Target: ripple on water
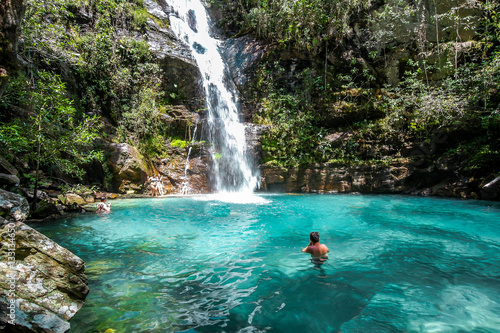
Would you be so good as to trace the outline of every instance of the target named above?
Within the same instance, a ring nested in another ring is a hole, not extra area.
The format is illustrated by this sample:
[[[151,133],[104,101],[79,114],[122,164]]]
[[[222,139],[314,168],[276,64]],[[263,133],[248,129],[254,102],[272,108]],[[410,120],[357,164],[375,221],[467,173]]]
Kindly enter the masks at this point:
[[[115,201],[112,213],[105,216],[85,214],[76,218],[37,227],[43,232],[74,252],[86,261],[91,292],[84,307],[72,320],[72,332],[104,331],[110,329],[127,332],[266,332],[337,332],[499,332],[500,305],[500,204],[495,203],[395,196],[359,196],[265,195],[264,202],[248,203],[221,201],[214,197],[172,198]],[[329,259],[321,266],[314,266],[300,250],[308,244],[308,233],[314,230],[320,232],[322,242],[330,247]]]

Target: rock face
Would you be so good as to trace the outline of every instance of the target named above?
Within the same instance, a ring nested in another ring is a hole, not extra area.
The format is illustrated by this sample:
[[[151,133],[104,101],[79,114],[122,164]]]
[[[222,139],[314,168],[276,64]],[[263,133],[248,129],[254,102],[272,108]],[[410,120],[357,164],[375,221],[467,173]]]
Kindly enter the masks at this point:
[[[16,194],[0,190],[0,210],[3,214],[0,218],[0,251],[1,255],[0,268],[0,330],[7,332],[67,332],[70,328],[69,321],[83,305],[89,290],[85,273],[85,264],[81,259],[43,235],[23,223],[29,212],[28,203],[24,198]]]
[[[249,158],[249,160],[255,162],[253,163],[258,163],[258,161],[262,161],[264,157],[264,152],[262,148],[261,138],[264,133],[269,130],[269,125],[259,125],[247,123],[245,126],[246,150],[246,154]],[[255,169],[258,166],[254,165]]]
[[[346,166],[335,164],[313,165],[300,168],[292,168],[288,169],[272,166],[261,166],[262,190],[274,192],[331,193],[374,193],[407,194],[425,196],[436,196],[478,199],[498,199],[500,195],[500,177],[481,187],[476,182],[474,178],[440,169],[433,166],[417,166],[409,160],[403,160],[384,165],[369,164],[353,166]]]
[[[18,43],[18,37],[20,34],[20,23],[24,14],[23,0],[5,0],[0,2],[0,95],[1,97],[10,72],[17,67],[16,62]]]
[[[209,193],[212,191],[211,182],[210,158],[204,145],[197,143],[189,146],[177,152],[169,151],[169,157],[155,161],[155,166],[158,171],[165,179],[164,184],[168,193],[173,194],[177,194],[181,192],[182,188],[182,182],[187,181],[188,190],[189,194]],[[189,161],[187,156],[189,153]]]
[[[253,68],[264,56],[270,48],[263,43],[256,40],[248,35],[243,37],[226,39],[221,45],[222,56],[226,59],[230,72],[230,74],[235,84],[239,87],[244,87],[252,73]]]
[[[442,67],[448,62],[453,63],[456,57],[460,58],[474,46],[471,41],[474,35],[481,13],[479,8],[466,0],[452,0],[439,2],[424,0],[416,7],[418,14],[410,16],[406,19],[402,18],[404,14],[400,13],[382,18],[384,13],[396,10],[393,6],[394,1],[379,2],[374,5],[371,12],[372,16],[379,18],[370,23],[365,29],[354,28],[355,39],[359,48],[368,45],[369,51],[391,50],[389,54],[385,54],[385,61],[380,61],[381,65],[377,65],[376,71],[383,74],[389,84],[396,85],[401,79],[401,67],[407,60],[411,53],[416,51],[408,45],[414,42],[418,43],[415,37],[415,32],[424,37],[430,42],[435,43],[436,47],[428,51],[430,56],[426,59],[430,67],[442,68],[429,74],[429,81],[439,81],[452,72]],[[383,31],[391,32],[382,36]],[[336,63],[336,59],[331,59],[332,63]]]
[[[107,145],[106,149],[108,158],[107,157],[108,164],[113,175],[113,179],[112,181],[114,190],[121,193],[141,193],[148,175],[152,175],[153,171],[152,166],[139,152],[137,149],[125,143],[112,143]]]
[[[196,127],[199,134],[202,130],[202,125],[200,122],[200,115],[194,112],[190,112],[186,106],[182,105],[177,105],[171,107],[167,110],[168,114],[162,114],[161,117],[163,123],[169,126],[169,129],[173,137],[184,137],[186,134],[191,135]],[[186,138],[190,141],[194,138],[191,137]]]
[[[148,20],[148,27],[147,40],[151,50],[157,57],[165,76],[164,87],[167,93],[180,99],[192,110],[202,109],[204,105],[203,89],[201,79],[201,74],[192,55],[189,47],[183,42],[177,39],[171,30],[167,28],[169,24],[169,19],[168,15],[171,11],[170,6],[164,1],[145,0],[144,3],[147,9],[148,13],[155,17],[156,21],[152,20]]]
[[[371,193],[401,193],[409,189],[405,182],[412,175],[412,169],[401,163],[394,163],[387,166],[371,166],[371,165],[352,167],[345,167],[338,165],[320,165],[310,166],[306,168],[295,168],[289,169],[273,167],[262,167],[262,189],[274,192],[292,192],[315,193],[350,193],[354,192]]]
[[[255,67],[268,53],[273,48],[247,35],[242,37],[225,39],[220,45],[221,53],[227,64],[230,78],[234,83],[240,94],[241,117],[247,121],[252,121],[252,116],[256,111],[255,106],[246,102],[247,85],[254,75]]]

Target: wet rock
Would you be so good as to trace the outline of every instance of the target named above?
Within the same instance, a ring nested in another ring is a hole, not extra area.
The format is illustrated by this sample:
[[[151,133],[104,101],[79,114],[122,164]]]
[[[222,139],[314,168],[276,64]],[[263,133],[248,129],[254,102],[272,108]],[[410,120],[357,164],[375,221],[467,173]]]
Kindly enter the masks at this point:
[[[167,96],[174,96],[180,102],[187,105],[190,109],[195,110],[204,108],[204,94],[201,79],[201,75],[191,51],[190,47],[185,43],[177,38],[169,28],[169,20],[168,16],[172,11],[171,7],[162,1],[157,2],[150,0],[146,0],[145,3],[148,12],[156,18],[156,20],[148,20],[148,28],[145,38],[150,46],[150,50],[155,54],[164,73],[164,89],[167,93]]]
[[[57,216],[60,217],[61,213],[56,204],[52,202],[42,201],[37,205],[37,206],[36,210],[31,214],[30,218],[37,219],[44,219],[49,217],[53,217]]]
[[[247,147],[246,148],[246,153],[248,157],[249,155],[249,160],[254,161],[259,161],[264,158],[263,153],[262,145],[261,140],[262,142],[262,136],[270,130],[270,126],[266,125],[259,125],[255,124],[245,123],[245,134]]]
[[[191,29],[195,32],[197,33],[198,31],[197,27],[197,23],[196,16],[194,10],[192,10],[192,9],[188,11],[187,16],[188,24]]]
[[[191,112],[186,106],[182,105],[176,105],[171,107],[167,110],[168,114],[163,114],[161,118],[164,123],[168,125],[172,136],[184,137],[186,133],[190,136],[198,125],[197,133],[201,133],[200,115],[195,112]],[[187,140],[192,140],[192,137],[188,137]]]
[[[86,202],[82,197],[77,194],[71,193],[67,193],[65,196],[65,204],[70,205],[75,204],[79,205],[83,205],[87,203]]]
[[[198,150],[193,150],[188,162],[187,156],[173,154],[168,158],[156,161],[155,166],[164,179],[164,183],[167,193],[180,193],[182,189],[181,186],[183,181],[187,179],[189,192],[191,194],[209,193],[212,191],[210,179],[211,172],[210,163],[210,158],[203,149],[199,148]]]
[[[89,290],[85,273],[85,264],[81,259],[30,227],[23,223],[29,212],[28,203],[24,197],[0,189],[0,254],[5,260],[0,261],[0,330],[7,332],[67,332],[70,328],[69,321],[83,305]]]

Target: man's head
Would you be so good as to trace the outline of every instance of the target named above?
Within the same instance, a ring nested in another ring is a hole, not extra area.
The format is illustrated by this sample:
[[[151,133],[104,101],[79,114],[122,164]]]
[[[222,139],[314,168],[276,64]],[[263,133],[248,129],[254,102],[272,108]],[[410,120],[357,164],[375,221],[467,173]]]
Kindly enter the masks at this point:
[[[320,238],[320,237],[319,233],[314,231],[310,233],[310,240],[312,243],[316,243],[319,242]]]
[[[107,199],[103,196],[102,198],[101,196],[101,202],[105,202],[106,200]]]

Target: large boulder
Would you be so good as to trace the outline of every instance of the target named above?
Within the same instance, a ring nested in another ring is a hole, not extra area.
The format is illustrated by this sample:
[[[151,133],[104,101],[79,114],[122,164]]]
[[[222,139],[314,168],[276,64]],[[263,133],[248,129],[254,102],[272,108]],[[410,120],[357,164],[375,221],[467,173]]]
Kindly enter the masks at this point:
[[[27,200],[23,197],[17,194],[0,189],[0,227],[8,223],[24,222],[29,214],[29,205]]]
[[[114,190],[120,193],[141,193],[148,176],[153,173],[153,169],[151,163],[143,157],[137,149],[125,143],[111,143],[106,146],[106,150],[108,165],[113,176],[112,182]]]
[[[89,290],[85,273],[85,263],[78,257],[22,222],[28,216],[29,208],[26,199],[16,194],[0,190],[0,209],[2,216],[0,220],[0,254],[5,260],[0,261],[0,331],[11,332],[67,332],[70,328],[69,321],[83,305]]]

